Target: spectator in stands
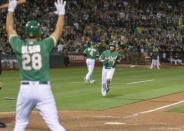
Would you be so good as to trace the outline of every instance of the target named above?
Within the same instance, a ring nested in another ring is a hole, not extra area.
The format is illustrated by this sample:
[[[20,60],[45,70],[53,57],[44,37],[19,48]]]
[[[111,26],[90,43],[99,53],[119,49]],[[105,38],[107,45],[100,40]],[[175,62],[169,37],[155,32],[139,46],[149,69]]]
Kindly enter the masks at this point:
[[[176,51],[176,49],[181,48],[182,50],[181,55],[183,52],[184,45],[183,30],[184,26],[183,13],[183,1],[172,2],[172,0],[162,1],[134,0],[130,1],[124,0],[92,0],[87,2],[83,0],[80,1],[76,0],[68,1],[67,10],[69,11],[66,15],[66,28],[63,34],[64,44],[68,46],[68,51],[71,53],[81,53],[84,45],[85,46],[87,45],[82,42],[83,37],[87,37],[87,35],[93,38],[92,40],[100,44],[104,41],[112,41],[115,39],[121,38],[125,33],[128,41],[126,44],[127,49],[137,49],[142,47],[142,43],[145,43],[144,48],[147,49],[151,48],[148,41],[152,41],[155,39],[161,51],[165,50],[165,55],[167,60],[171,51],[171,47],[174,46],[172,50]],[[49,32],[53,31],[56,19],[53,14],[54,6],[51,1],[44,1],[41,7],[39,6],[42,1],[32,0],[28,0],[28,4],[26,4],[17,10],[19,16],[16,16],[16,22],[21,24],[15,24],[19,34],[21,28],[20,25],[24,25],[27,20],[37,18],[42,19],[43,27],[42,27],[47,36]],[[0,32],[1,40],[3,44],[3,52],[8,52],[8,54],[12,54],[7,45],[6,37],[4,24],[0,24]],[[0,10],[0,23],[5,23],[5,18],[6,10]],[[104,51],[104,46],[99,45],[100,49],[98,49]],[[145,50],[145,54],[150,54],[149,50]],[[132,54],[132,50],[128,50],[128,54]],[[20,35],[24,38],[25,34]],[[48,15],[41,15],[39,14],[50,14]]]
[[[63,52],[64,58],[64,63],[65,67],[69,67],[68,66],[70,63],[68,52],[67,50],[69,49],[65,48],[64,49],[64,54]]]
[[[63,53],[64,45],[64,44],[60,42],[57,46],[57,51],[59,54]]]

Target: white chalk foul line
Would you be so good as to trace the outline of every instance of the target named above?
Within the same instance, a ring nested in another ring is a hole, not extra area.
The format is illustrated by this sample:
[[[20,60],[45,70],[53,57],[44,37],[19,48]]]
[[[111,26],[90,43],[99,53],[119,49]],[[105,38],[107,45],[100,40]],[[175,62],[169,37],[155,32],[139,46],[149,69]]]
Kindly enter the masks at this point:
[[[138,81],[134,82],[126,83],[128,85],[141,83],[150,82],[155,80],[153,79],[149,79],[151,80]]]
[[[127,123],[115,122],[107,122],[103,124],[108,125],[120,125],[125,124]]]
[[[155,79],[152,79],[148,80],[138,81],[126,83],[113,83],[113,85],[120,85],[125,84],[129,85],[134,84],[144,83],[148,82],[155,81]],[[71,84],[80,84],[85,82],[80,81],[76,81],[74,82],[68,82]],[[98,83],[100,81],[94,81]]]
[[[129,118],[138,116],[142,114],[152,113],[153,112],[167,108],[173,106],[183,103],[184,103],[184,100],[181,101],[167,105],[153,109],[141,112],[135,113],[132,115],[130,115],[123,118]]]
[[[16,98],[14,97],[4,97],[4,99],[9,100],[16,100]]]

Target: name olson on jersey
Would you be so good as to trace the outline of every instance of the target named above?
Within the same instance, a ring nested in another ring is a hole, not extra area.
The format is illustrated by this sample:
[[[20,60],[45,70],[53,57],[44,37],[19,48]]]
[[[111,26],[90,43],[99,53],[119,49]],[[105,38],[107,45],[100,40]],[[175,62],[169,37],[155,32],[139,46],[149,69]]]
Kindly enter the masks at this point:
[[[22,49],[22,54],[31,54],[35,53],[40,52],[40,45],[36,45],[32,46],[23,46]]]
[[[40,50],[40,45],[36,45],[32,46],[23,46],[22,49],[22,66],[23,70],[29,71],[34,70],[38,70],[42,68],[42,58],[40,54],[41,48]]]

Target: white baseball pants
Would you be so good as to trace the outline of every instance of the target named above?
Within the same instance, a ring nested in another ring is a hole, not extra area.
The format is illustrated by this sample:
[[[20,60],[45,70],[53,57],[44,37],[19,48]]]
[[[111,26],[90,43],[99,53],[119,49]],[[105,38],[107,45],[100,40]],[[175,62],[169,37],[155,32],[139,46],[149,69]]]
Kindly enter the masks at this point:
[[[41,84],[37,81],[28,81],[27,84],[21,84],[18,96],[16,108],[16,121],[14,131],[25,131],[25,129],[27,126],[29,117],[31,112],[34,107],[38,110],[40,114],[51,130],[52,131],[65,131],[64,127],[59,123],[58,117],[58,113],[56,107],[55,100],[52,93],[50,83],[46,84]]]
[[[90,58],[86,59],[86,63],[88,71],[88,73],[86,75],[85,79],[88,81],[92,80],[92,75],[95,64],[95,59],[88,59]]]
[[[115,70],[115,68],[107,69],[104,67],[103,66],[102,73],[102,83],[101,92],[103,96],[105,96],[107,92],[105,92],[107,91],[103,89],[106,88],[107,88],[107,80],[112,80]]]
[[[151,69],[155,66],[158,68],[156,69],[160,69],[160,64],[159,59],[152,59],[152,62],[150,68]]]

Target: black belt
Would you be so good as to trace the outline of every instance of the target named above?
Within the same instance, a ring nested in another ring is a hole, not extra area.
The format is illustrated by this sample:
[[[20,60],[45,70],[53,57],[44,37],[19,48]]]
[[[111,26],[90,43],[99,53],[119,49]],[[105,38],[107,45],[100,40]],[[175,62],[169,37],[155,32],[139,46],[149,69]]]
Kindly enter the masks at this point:
[[[105,69],[113,69],[115,67],[105,67]]]
[[[28,81],[24,81],[20,83],[23,85],[29,85],[31,83]],[[39,81],[39,84],[46,84],[44,85],[48,84],[48,81]]]

